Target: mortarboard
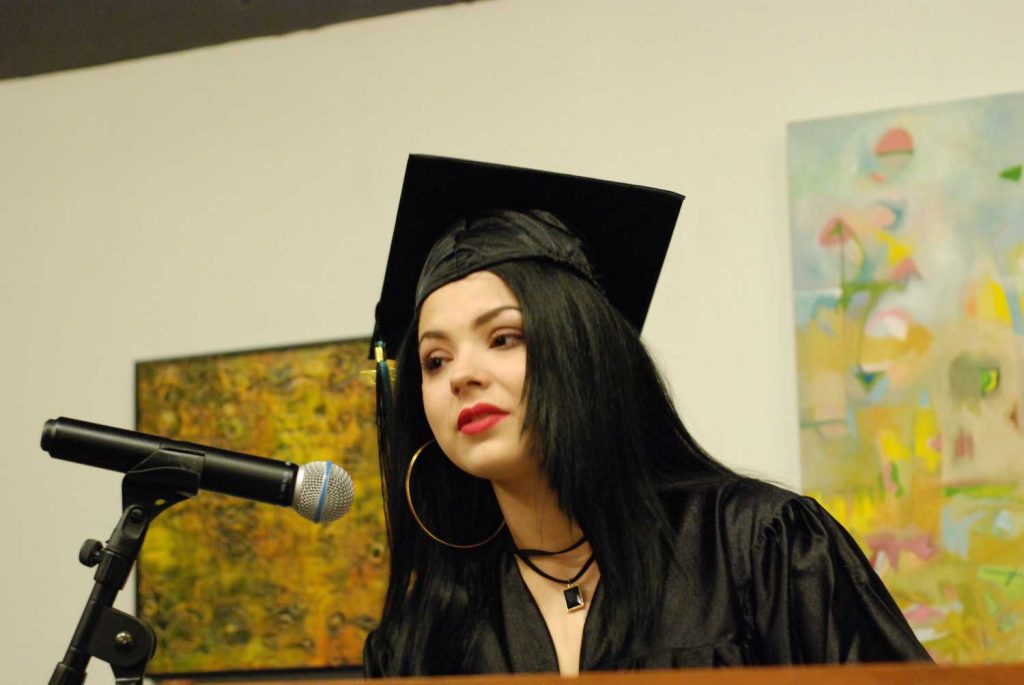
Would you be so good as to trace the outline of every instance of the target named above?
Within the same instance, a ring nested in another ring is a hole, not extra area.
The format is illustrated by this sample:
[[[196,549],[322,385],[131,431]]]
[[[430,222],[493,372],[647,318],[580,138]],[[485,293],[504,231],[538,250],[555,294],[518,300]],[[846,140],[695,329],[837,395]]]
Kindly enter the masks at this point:
[[[669,191],[557,173],[425,155],[409,155],[380,301],[376,308],[376,320],[370,357],[374,357],[375,347],[382,343],[389,355],[396,352],[417,307],[432,290],[487,267],[516,259],[539,259],[556,263],[596,282],[610,300],[639,331],[643,325],[684,197]],[[518,215],[504,214],[490,210],[514,210]],[[378,363],[384,354],[377,348]]]

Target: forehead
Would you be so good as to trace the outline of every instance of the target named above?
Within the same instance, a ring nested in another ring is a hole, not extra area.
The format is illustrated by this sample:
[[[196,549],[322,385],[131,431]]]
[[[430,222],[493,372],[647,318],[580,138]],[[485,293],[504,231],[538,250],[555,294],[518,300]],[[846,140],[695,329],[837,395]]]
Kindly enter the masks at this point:
[[[492,272],[480,271],[442,286],[429,295],[422,305],[419,322],[419,331],[437,328],[456,326],[473,321],[481,314],[500,306],[519,305],[517,298],[504,281]]]

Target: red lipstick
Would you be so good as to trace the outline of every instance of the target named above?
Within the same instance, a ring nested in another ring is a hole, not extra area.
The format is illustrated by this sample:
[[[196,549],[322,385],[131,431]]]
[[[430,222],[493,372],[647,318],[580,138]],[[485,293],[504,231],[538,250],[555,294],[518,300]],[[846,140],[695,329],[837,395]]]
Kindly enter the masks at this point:
[[[483,432],[499,422],[509,414],[505,411],[486,403],[479,403],[461,411],[457,420],[457,429],[464,434],[473,435]]]

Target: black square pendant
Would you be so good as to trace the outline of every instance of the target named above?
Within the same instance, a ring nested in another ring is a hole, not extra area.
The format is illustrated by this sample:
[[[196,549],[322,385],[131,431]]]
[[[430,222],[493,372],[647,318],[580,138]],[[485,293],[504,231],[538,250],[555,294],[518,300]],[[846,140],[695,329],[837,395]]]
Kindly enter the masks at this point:
[[[567,612],[572,612],[582,609],[585,605],[581,590],[578,585],[571,585],[563,591],[566,604]]]

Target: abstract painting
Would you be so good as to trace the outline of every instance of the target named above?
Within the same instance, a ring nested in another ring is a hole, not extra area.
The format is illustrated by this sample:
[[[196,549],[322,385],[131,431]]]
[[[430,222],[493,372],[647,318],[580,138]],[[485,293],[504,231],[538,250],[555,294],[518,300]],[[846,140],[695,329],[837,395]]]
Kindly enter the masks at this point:
[[[328,460],[346,469],[354,481],[356,496],[351,511],[338,521],[317,526],[287,508],[205,492],[166,511],[154,521],[139,558],[138,605],[139,616],[155,629],[159,648],[149,668],[151,674],[193,674],[232,671],[359,667],[363,642],[379,616],[386,580],[385,552],[386,544],[374,422],[374,388],[362,372],[373,367],[367,359],[368,340],[362,339],[277,349],[137,363],[137,428],[144,432],[297,463]]]
[[[899,603],[919,638],[939,663],[1017,662],[1024,654],[1024,202],[1024,93],[796,123],[789,129],[789,169],[803,490],[818,499],[851,530]]]

